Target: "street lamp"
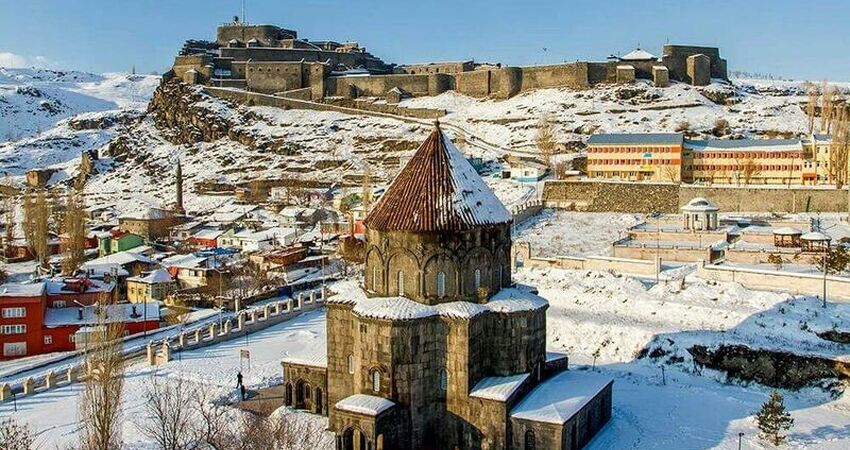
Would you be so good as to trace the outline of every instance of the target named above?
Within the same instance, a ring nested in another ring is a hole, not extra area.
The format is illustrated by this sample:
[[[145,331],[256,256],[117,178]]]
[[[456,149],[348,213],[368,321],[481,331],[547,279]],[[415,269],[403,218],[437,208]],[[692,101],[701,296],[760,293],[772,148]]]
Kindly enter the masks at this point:
[[[739,432],[738,435],[738,450],[741,450],[742,448],[742,439],[744,435],[744,433],[743,432]]]

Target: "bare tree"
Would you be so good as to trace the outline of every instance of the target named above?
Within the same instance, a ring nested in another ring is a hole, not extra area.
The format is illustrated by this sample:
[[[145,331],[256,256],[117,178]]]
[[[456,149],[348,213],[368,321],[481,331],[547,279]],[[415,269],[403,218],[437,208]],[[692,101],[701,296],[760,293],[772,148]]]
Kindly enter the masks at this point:
[[[75,188],[67,192],[65,214],[63,222],[63,231],[62,250],[63,254],[62,269],[64,274],[69,275],[74,273],[82,264],[85,258],[86,220],[83,194],[81,189]]]
[[[15,189],[10,182],[4,181],[3,197],[2,201],[4,229],[3,242],[3,247],[4,257],[9,255],[10,246],[14,243],[15,237],[15,232],[17,213],[16,214],[17,203]]]
[[[836,109],[834,131],[830,145],[829,162],[829,169],[830,175],[838,189],[841,189],[847,181],[848,177],[848,162],[850,162],[850,112],[845,105],[841,105]]]
[[[197,389],[195,391],[190,405],[197,415],[195,426],[195,434],[198,440],[208,445],[217,450],[226,450],[231,439],[232,419],[232,408],[215,398],[209,390]]]
[[[671,182],[676,183],[680,181],[680,176],[678,166],[671,164],[666,164],[661,166],[660,175],[663,179]]]
[[[822,99],[821,103],[820,130],[823,133],[830,133],[832,122],[832,118],[834,107],[834,100],[835,88],[825,80],[822,82],[821,95]]]
[[[271,278],[269,272],[262,265],[250,260],[241,265],[230,267],[231,276],[226,285],[228,292],[234,295],[238,298],[244,298],[252,296],[262,292],[268,287],[273,286],[275,282]]]
[[[48,236],[49,232],[50,206],[47,199],[47,194],[45,189],[41,188],[34,192],[30,192],[24,196],[24,232],[28,245],[41,267],[46,267],[49,256]]]
[[[98,320],[89,340],[85,345],[85,358],[86,366],[92,369],[85,379],[84,388],[80,397],[79,412],[81,426],[79,450],[116,450],[121,448],[121,438],[122,418],[121,410],[124,372],[125,364],[123,356],[123,345],[124,327],[122,322],[109,320],[109,307],[113,302],[109,295],[103,295],[95,307]]]
[[[805,84],[807,95],[806,111],[808,120],[808,131],[811,135],[814,131],[815,118],[818,105],[818,94],[817,87],[811,82],[807,81]]]
[[[751,184],[753,178],[761,174],[761,167],[757,164],[753,158],[748,158],[740,161],[736,161],[741,178],[743,178],[744,184]]]
[[[536,142],[540,156],[540,158],[548,167],[552,167],[552,159],[556,149],[556,143],[551,116],[545,115],[539,119],[537,131]]]
[[[7,450],[34,450],[36,447],[33,434],[28,425],[25,424],[21,425],[13,418],[0,419],[0,449]]]
[[[150,380],[143,395],[144,401],[143,408],[144,414],[137,426],[140,432],[155,442],[159,450],[192,450],[198,448],[199,442],[195,434],[190,431],[195,422],[195,412],[192,408],[196,390],[181,378],[174,379],[162,378],[153,375]]]

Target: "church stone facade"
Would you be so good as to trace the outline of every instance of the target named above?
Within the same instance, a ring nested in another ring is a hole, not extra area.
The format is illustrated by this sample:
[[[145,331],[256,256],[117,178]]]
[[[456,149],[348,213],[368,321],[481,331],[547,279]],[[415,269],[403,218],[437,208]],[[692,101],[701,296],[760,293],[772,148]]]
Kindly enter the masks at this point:
[[[580,393],[555,390],[571,397],[539,408],[537,390],[556,382],[576,387],[563,377],[580,377],[566,370],[566,355],[546,357],[546,311],[549,304],[531,288],[512,284],[509,261],[511,216],[437,125],[366,219],[366,259],[362,284],[343,282],[327,301],[327,361],[313,362],[283,360],[286,404],[328,416],[339,450],[580,448],[611,418],[611,380],[600,377],[580,380]],[[565,413],[564,405],[580,405],[575,411]],[[547,392],[545,401],[558,398]]]

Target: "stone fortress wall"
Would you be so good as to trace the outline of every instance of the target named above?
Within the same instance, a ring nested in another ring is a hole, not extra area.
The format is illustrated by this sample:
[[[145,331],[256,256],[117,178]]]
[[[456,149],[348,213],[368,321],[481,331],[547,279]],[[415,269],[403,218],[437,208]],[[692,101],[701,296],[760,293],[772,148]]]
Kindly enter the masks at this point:
[[[579,61],[548,65],[516,67],[462,61],[395,66],[372,55],[356,43],[338,43],[331,41],[310,41],[298,38],[296,32],[269,25],[252,25],[233,23],[219,26],[216,42],[192,47],[190,40],[175,60],[172,73],[187,82],[239,88],[267,94],[274,94],[310,87],[313,102],[329,97],[384,97],[396,89],[408,96],[434,96],[450,90],[473,97],[508,98],[528,90],[559,87],[586,88],[600,83],[631,82],[635,78],[651,79],[659,86],[666,86],[668,79],[699,85],[709,84],[712,78],[727,79],[726,63],[717,48],[665,44],[661,59],[591,62]],[[634,76],[618,75],[618,68],[633,70]]]

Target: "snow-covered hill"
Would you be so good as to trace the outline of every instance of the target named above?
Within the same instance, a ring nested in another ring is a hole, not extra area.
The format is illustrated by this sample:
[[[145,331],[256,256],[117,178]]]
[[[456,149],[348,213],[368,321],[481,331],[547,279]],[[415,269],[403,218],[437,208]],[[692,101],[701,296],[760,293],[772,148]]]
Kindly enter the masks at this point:
[[[73,175],[83,150],[104,149],[108,158],[99,163],[101,172],[90,179],[87,189],[95,203],[122,203],[142,199],[146,203],[171,202],[173,181],[169,174],[177,157],[183,161],[189,209],[205,209],[221,202],[222,198],[196,195],[204,185],[232,186],[258,180],[358,183],[363,171],[368,168],[376,180],[388,180],[428,132],[429,126],[392,119],[328,112],[238,106],[200,93],[195,89],[182,89],[164,96],[179,110],[159,115],[143,113],[159,82],[158,77],[117,74],[95,75],[76,72],[0,69],[0,109],[5,119],[0,126],[0,140],[14,137],[14,142],[0,143],[0,173],[21,177],[27,169],[49,167],[60,170],[54,181]],[[468,140],[484,141],[492,145],[467,146],[463,151],[496,163],[504,150],[533,152],[538,122],[544,116],[551,118],[557,140],[579,149],[589,134],[597,132],[660,132],[687,128],[698,134],[710,134],[717,118],[729,121],[729,136],[797,135],[805,131],[807,121],[799,103],[806,100],[801,83],[742,80],[732,85],[721,81],[701,89],[680,83],[661,89],[642,81],[629,86],[605,85],[586,90],[544,89],[524,93],[507,100],[474,99],[450,92],[438,96],[405,100],[402,106],[443,108],[450,112],[442,121],[450,125],[449,134],[462,130]],[[505,203],[520,202],[531,194],[528,187],[487,179]]]

